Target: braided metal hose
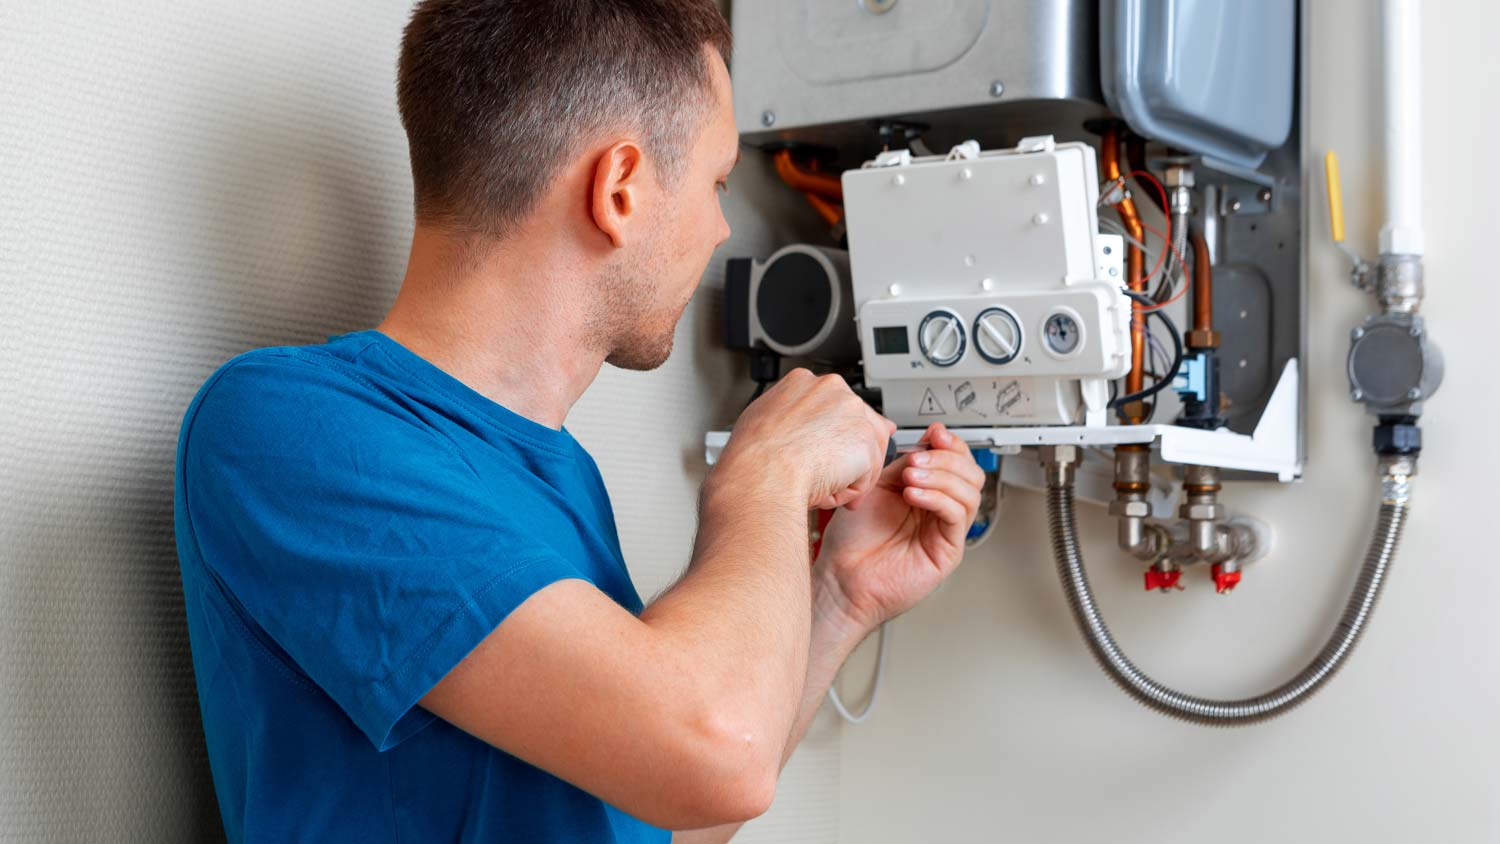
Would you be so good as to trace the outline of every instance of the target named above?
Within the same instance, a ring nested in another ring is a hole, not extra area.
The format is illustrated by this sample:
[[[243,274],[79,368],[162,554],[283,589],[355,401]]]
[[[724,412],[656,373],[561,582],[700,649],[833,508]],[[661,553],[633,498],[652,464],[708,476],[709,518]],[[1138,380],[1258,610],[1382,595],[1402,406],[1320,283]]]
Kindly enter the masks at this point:
[[[1074,618],[1087,644],[1100,666],[1126,693],[1148,707],[1169,716],[1208,726],[1243,726],[1279,716],[1307,700],[1340,669],[1357,643],[1378,599],[1400,539],[1408,509],[1409,476],[1385,475],[1377,525],[1352,594],[1331,637],[1311,663],[1285,684],[1263,694],[1239,700],[1221,701],[1192,696],[1167,687],[1149,678],[1126,657],[1110,633],[1096,605],[1086,575],[1077,537],[1071,472],[1061,479],[1049,478],[1048,501],[1049,522],[1057,566]]]

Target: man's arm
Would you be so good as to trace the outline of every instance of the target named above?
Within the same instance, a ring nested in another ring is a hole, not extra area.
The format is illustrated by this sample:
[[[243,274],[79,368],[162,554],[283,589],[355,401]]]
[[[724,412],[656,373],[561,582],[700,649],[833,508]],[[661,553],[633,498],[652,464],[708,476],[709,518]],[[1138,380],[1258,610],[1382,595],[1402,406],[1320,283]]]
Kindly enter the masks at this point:
[[[868,409],[840,379],[817,379],[801,370],[786,377],[741,417],[730,445],[704,488],[700,531],[693,562],[683,580],[637,619],[587,583],[566,580],[544,588],[520,606],[421,701],[425,708],[473,735],[556,775],[645,821],[669,828],[694,828],[745,820],[764,811],[774,794],[775,778],[802,705],[812,624],[811,589],[805,513],[812,504],[837,505],[864,495],[879,479],[885,443],[894,426]]]
[[[934,425],[923,439],[932,450],[900,460],[884,471],[879,485],[866,497],[837,514],[824,533],[823,550],[813,572],[811,647],[799,713],[781,763],[785,764],[809,728],[842,664],[872,630],[916,604],[952,572],[961,560],[964,538],[978,508],[984,477],[965,444],[942,425]],[[725,844],[743,825],[737,823],[713,828],[674,833],[673,844]]]
[[[810,645],[806,674],[797,715],[781,761],[783,768],[806,734],[821,707],[822,702],[843,664],[871,629],[850,617],[847,607],[830,575],[826,566],[817,566],[814,573]],[[740,830],[743,821],[711,828],[674,832],[671,844],[725,844]]]

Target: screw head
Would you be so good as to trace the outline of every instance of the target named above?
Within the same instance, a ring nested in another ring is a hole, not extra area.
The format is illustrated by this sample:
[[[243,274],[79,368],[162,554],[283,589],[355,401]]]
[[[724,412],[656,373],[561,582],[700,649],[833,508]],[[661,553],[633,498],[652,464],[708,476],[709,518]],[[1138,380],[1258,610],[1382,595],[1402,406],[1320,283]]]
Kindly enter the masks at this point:
[[[767,110],[762,113],[761,120],[763,126],[769,127],[774,125],[777,119],[776,115],[772,110]]]
[[[1048,223],[1050,218],[1046,213],[1038,213],[1033,216],[1033,223],[1037,225],[1044,225]]]
[[[898,187],[903,186],[906,182],[906,177],[902,174],[896,174],[892,180],[892,184]]]
[[[990,85],[989,92],[992,97],[998,98],[1004,95],[1005,87],[1004,85],[1000,80],[995,80]]]
[[[1420,325],[1413,324],[1409,330],[1409,335],[1414,338],[1418,338],[1422,336],[1423,330]]]
[[[1272,198],[1272,191],[1268,188],[1262,188],[1258,195],[1260,201],[1269,203]]]
[[[1355,327],[1351,332],[1351,338],[1354,340],[1358,340],[1365,336],[1366,330],[1362,327]]]
[[[1361,402],[1365,396],[1361,389],[1356,388],[1351,391],[1350,396],[1353,401],[1357,402]]]
[[[1237,213],[1242,210],[1243,206],[1242,200],[1235,199],[1229,203],[1229,211],[1232,213]]]
[[[1423,394],[1421,388],[1411,388],[1407,394],[1407,398],[1414,401],[1420,399]]]

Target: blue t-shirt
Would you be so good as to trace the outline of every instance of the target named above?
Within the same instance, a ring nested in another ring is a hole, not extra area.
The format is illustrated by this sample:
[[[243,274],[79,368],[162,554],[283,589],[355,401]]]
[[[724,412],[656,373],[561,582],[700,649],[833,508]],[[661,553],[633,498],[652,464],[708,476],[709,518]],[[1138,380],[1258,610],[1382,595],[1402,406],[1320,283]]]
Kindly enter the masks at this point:
[[[458,730],[417,706],[423,696],[530,595],[559,579],[585,579],[635,614],[643,608],[625,568],[607,495],[594,461],[571,436],[508,412],[377,331],[341,336],[322,346],[260,350],[238,357],[212,376],[187,411],[179,442],[176,482],[176,532],[200,706],[220,809],[231,842],[668,842],[671,834],[649,826],[553,776]]]

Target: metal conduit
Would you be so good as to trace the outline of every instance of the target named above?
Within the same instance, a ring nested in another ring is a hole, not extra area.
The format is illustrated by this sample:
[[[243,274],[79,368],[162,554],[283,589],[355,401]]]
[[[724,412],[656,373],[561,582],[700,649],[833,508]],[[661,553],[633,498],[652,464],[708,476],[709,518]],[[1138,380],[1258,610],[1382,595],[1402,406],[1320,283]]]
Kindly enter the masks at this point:
[[[1354,588],[1331,637],[1310,664],[1284,684],[1266,693],[1239,700],[1214,700],[1181,693],[1150,678],[1132,663],[1110,634],[1091,593],[1077,537],[1071,465],[1061,472],[1049,471],[1048,506],[1049,522],[1057,567],[1075,622],[1098,663],[1122,690],[1142,704],[1171,717],[1209,726],[1243,726],[1274,718],[1306,701],[1337,673],[1357,645],[1380,594],[1400,540],[1409,505],[1410,476],[1386,473],[1382,482],[1382,500],[1374,533]]]

